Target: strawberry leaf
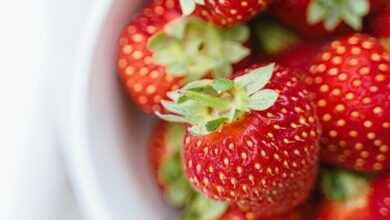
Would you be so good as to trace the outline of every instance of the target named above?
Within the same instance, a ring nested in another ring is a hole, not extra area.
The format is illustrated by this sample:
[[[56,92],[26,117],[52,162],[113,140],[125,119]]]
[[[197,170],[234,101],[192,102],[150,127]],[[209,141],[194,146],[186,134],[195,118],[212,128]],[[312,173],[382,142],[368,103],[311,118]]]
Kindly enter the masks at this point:
[[[328,12],[330,13],[326,16],[330,16],[328,18],[324,20],[324,25],[325,29],[329,30],[333,30],[339,25],[341,21],[341,17],[340,15],[335,13],[336,12]]]
[[[274,67],[274,64],[269,64],[269,65],[254,70],[249,73],[242,76],[238,77],[234,80],[235,82],[236,83],[246,89],[249,95],[253,94],[254,93],[262,88],[270,81]]]
[[[364,15],[369,13],[369,8],[370,6],[368,1],[364,0],[355,0],[353,1],[347,1],[348,6],[354,14],[359,15]]]
[[[250,108],[258,111],[262,111],[267,109],[273,105],[276,101],[278,96],[278,93],[273,90],[268,89],[264,89],[257,92],[252,95],[249,100],[249,106]]]
[[[228,121],[228,118],[224,117],[220,117],[222,118],[215,119],[211,121],[207,122],[205,126],[206,126],[207,131],[214,131],[218,128],[224,123]]]
[[[230,80],[224,79],[215,79],[217,80],[213,80],[212,85],[213,89],[217,91],[218,92],[222,92],[232,89],[234,87],[234,83]]]
[[[307,12],[307,22],[310,24],[316,24],[320,22],[324,22],[324,26],[328,31],[332,31],[342,22],[344,22],[356,30],[360,30],[362,27],[362,21],[363,17],[369,13],[369,0],[311,0]]]
[[[251,53],[249,49],[243,46],[243,42],[247,41],[249,37],[249,28],[243,25],[239,25],[229,29],[221,28],[195,17],[182,17],[171,22],[165,26],[164,31],[157,34],[150,39],[148,43],[148,47],[153,53],[153,63],[166,67],[167,73],[176,76],[185,76],[185,81],[187,82],[199,79],[210,73],[216,78],[222,78],[230,76],[232,72],[232,65],[240,61]]]
[[[189,15],[195,10],[196,6],[196,2],[193,0],[179,0],[180,5],[183,13],[183,15]]]
[[[361,25],[362,25],[360,18],[357,16],[351,11],[344,10],[342,16],[343,20],[350,26],[357,30],[361,29]]]
[[[185,85],[182,89],[185,90],[190,90],[199,88],[203,88],[209,86],[213,84],[213,82],[214,81],[210,80],[204,79],[206,80],[201,80],[193,81]]]
[[[233,80],[226,79],[204,80],[199,80],[191,82],[186,85],[181,89],[177,91],[169,93],[169,96],[173,98],[173,101],[161,101],[162,105],[173,114],[162,115],[158,113],[156,115],[165,120],[176,122],[190,123],[189,132],[194,135],[204,135],[220,129],[226,123],[232,122],[243,114],[252,110],[259,111],[265,110],[273,105],[279,95],[271,89],[262,89],[271,79],[274,68],[274,64],[252,70],[248,73]]]
[[[166,121],[173,122],[181,123],[185,123],[189,121],[187,120],[183,117],[177,115],[169,114],[162,114],[158,112],[155,112],[158,117]]]
[[[183,39],[185,32],[186,29],[188,25],[188,20],[182,20],[179,19],[172,21],[170,24],[165,26],[165,33],[169,35],[170,36],[174,37],[178,39]]]
[[[325,8],[320,5],[319,2],[315,1],[311,1],[313,2],[309,5],[308,11],[307,20],[309,24],[315,24],[321,21],[325,18],[326,12]]]
[[[217,109],[225,109],[229,104],[226,100],[220,99],[211,95],[206,94],[199,92],[189,91],[185,91],[185,96],[191,100],[195,101],[199,104],[204,106],[211,107]]]
[[[217,219],[222,216],[225,211],[226,211],[228,207],[227,203],[217,201],[209,199],[198,193],[196,197],[193,201],[187,209],[186,209],[183,217],[182,220],[208,220]]]
[[[227,52],[227,53],[224,54],[226,59],[227,60],[233,63],[237,63],[239,61],[244,57],[248,56],[250,54],[250,50],[248,48],[244,47],[240,44],[235,42],[226,42],[223,46],[223,50]]]

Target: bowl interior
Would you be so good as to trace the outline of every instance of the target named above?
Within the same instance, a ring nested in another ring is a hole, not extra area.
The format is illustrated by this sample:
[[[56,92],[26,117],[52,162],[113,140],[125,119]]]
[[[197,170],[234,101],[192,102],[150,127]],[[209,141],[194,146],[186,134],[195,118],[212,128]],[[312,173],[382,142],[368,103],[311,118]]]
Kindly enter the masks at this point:
[[[116,61],[117,39],[122,29],[142,4],[142,0],[114,0],[105,17],[95,49],[95,56],[91,64],[88,93],[89,106],[87,124],[89,146],[93,163],[102,197],[107,208],[114,219],[168,219],[172,214],[172,210],[165,206],[160,197],[156,184],[151,176],[148,163],[147,148],[148,134],[152,119],[140,112],[133,106],[121,87],[116,72]]]

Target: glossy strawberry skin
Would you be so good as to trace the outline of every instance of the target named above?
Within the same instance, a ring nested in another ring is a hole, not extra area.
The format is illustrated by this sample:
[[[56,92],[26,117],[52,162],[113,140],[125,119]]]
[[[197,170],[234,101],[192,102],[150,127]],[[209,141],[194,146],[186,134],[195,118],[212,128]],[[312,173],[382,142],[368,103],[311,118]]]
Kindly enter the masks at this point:
[[[388,4],[385,8],[371,17],[369,21],[369,28],[372,34],[374,34],[376,36],[381,37],[390,38],[390,4]]]
[[[376,179],[372,184],[372,191],[369,199],[370,201],[370,209],[372,217],[373,220],[385,220],[390,219],[390,175],[388,174],[387,174]]]
[[[320,118],[323,132],[321,142],[323,144],[321,158],[325,161],[346,168],[370,172],[390,169],[389,147],[390,143],[389,133],[390,129],[390,80],[389,76],[390,70],[390,55],[376,39],[366,35],[355,34],[343,37],[331,43],[318,55],[310,69],[310,76],[306,79],[309,89],[313,93],[317,107],[317,111]]]
[[[303,74],[307,72],[313,60],[320,51],[324,43],[320,42],[303,42],[296,45],[274,58],[275,61],[280,64],[286,67],[294,70]]]
[[[160,33],[169,25],[174,21],[183,17],[181,7],[178,0],[156,0],[148,4],[126,27],[123,31],[119,39],[119,45],[117,63],[117,68],[122,82],[134,102],[139,106],[141,110],[147,113],[164,112],[160,104],[161,100],[166,98],[166,94],[171,91],[179,88],[184,83],[184,77],[171,75],[167,73],[167,67],[164,65],[158,65],[153,62],[154,53],[149,48],[150,39]],[[254,6],[248,4],[248,10],[252,11]],[[199,15],[195,12],[194,16],[199,16],[205,13],[199,12]],[[207,72],[203,74],[206,76]],[[239,62],[237,65],[240,66]]]
[[[212,22],[217,25],[224,27],[229,27],[239,23],[245,22],[249,20],[257,14],[265,9],[269,4],[272,0],[248,0],[244,1],[230,0],[219,1],[209,0],[205,0],[205,5],[203,6],[201,5],[196,7],[194,14],[204,19]]]
[[[280,215],[271,217],[260,217],[256,216],[256,214],[252,212],[248,212],[246,213],[239,208],[238,206],[232,205],[231,205],[225,213],[217,220],[301,220],[301,219],[298,213],[294,210],[285,214]]]
[[[250,211],[255,210],[260,215],[265,216],[285,212],[303,201],[309,192],[316,173],[318,152],[317,140],[318,136],[318,126],[315,114],[302,83],[287,69],[277,66],[272,81],[265,87],[279,91],[279,97],[275,104],[268,110],[259,112],[250,112],[237,121],[223,126],[220,131],[201,136],[194,136],[187,132],[184,143],[184,161],[185,171],[190,181],[195,187],[210,197],[218,200],[237,201],[242,209]],[[236,76],[244,74],[259,65],[256,65],[237,74]]]
[[[177,1],[162,0],[153,2],[147,5],[131,22],[123,31],[119,39],[118,66],[117,68],[121,79],[128,92],[136,104],[145,112],[150,113],[161,110],[160,100],[166,97],[166,93],[179,87],[183,79],[180,77],[173,77],[167,74],[165,67],[153,64],[152,59],[153,53],[147,48],[148,41],[153,35],[162,30],[164,26],[173,20],[181,16],[181,10]]]

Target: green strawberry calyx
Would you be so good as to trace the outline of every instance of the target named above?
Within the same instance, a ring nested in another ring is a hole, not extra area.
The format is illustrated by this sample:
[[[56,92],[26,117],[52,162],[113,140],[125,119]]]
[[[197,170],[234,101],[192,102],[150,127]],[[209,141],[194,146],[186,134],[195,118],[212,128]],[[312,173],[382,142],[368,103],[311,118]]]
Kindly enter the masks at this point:
[[[196,197],[194,199],[185,210],[181,220],[212,220],[217,219],[223,215],[226,211],[229,205],[225,202],[217,201],[210,199],[206,197],[200,193],[197,193]]]
[[[182,164],[181,151],[183,146],[182,142],[185,132],[185,127],[180,124],[169,123],[167,128],[167,132],[165,137],[168,154],[167,159],[163,163],[161,168],[159,171],[159,177],[164,184],[164,196],[168,202],[172,205],[176,207],[183,207],[190,203],[194,197],[196,193],[190,184],[185,176]]]
[[[307,13],[307,20],[309,24],[315,24],[323,21],[325,29],[329,31],[333,30],[343,21],[351,27],[356,30],[362,30],[362,21],[363,17],[369,13],[369,6],[370,8],[369,0],[312,0],[309,5]]]
[[[195,11],[197,5],[203,5],[205,4],[205,0],[179,0],[180,6],[182,10],[183,14],[183,15],[187,16],[191,14]]]
[[[210,23],[205,22],[198,18],[194,17],[183,17],[173,21],[166,26],[163,31],[158,33],[151,38],[148,43],[148,47],[153,53],[153,62],[166,68],[167,73],[173,76],[183,76],[188,81],[199,79],[210,73],[216,78],[229,77],[233,70],[232,64],[237,63],[250,54],[250,50],[243,45],[249,38],[249,28],[244,25],[238,25],[228,29],[222,29]]]
[[[294,33],[289,30],[276,22],[269,20],[263,19],[259,19],[254,22],[254,30],[256,38],[256,42],[262,51],[263,51],[267,54],[272,55],[276,55],[281,53],[289,48],[294,45],[298,44],[300,40],[298,36]]]
[[[356,203],[361,202],[360,198],[364,198],[370,190],[369,184],[369,180],[365,177],[354,172],[338,169],[336,170],[328,171],[323,171],[322,175],[321,186],[323,191],[328,199],[332,201],[346,202],[351,203]]]
[[[173,122],[187,123],[191,125],[189,131],[194,135],[206,135],[221,128],[223,124],[233,122],[244,114],[253,111],[263,111],[271,107],[276,101],[278,97],[278,93],[271,89],[262,89],[271,79],[274,68],[274,63],[269,65],[257,68],[244,75],[237,77],[233,80],[225,79],[219,79],[209,80],[207,79],[194,81],[189,83],[180,89],[167,94],[171,101],[163,100],[161,103],[163,107],[174,114],[161,114],[156,111],[156,115],[165,120]]]

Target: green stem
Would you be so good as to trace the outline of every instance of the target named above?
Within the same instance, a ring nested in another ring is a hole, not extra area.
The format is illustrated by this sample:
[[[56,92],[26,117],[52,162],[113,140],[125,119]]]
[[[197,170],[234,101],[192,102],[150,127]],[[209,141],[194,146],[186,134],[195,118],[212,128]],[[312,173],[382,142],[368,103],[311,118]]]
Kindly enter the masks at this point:
[[[228,108],[230,104],[230,102],[217,97],[214,97],[210,95],[202,94],[197,92],[189,91],[185,91],[185,96],[198,102],[201,103],[206,106],[214,108],[218,110],[224,110]]]

